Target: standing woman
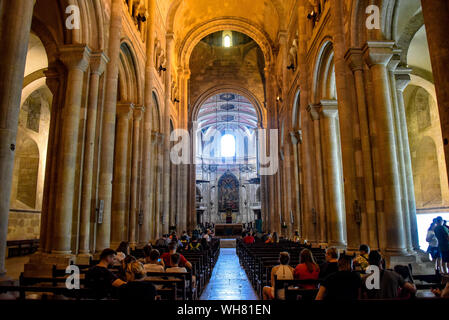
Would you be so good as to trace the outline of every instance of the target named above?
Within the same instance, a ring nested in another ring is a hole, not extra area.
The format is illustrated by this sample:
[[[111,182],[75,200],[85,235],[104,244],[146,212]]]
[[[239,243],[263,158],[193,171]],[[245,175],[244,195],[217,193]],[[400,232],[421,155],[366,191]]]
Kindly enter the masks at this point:
[[[427,233],[426,240],[429,244],[427,251],[431,256],[433,262],[434,260],[435,264],[435,269],[437,273],[441,270],[441,259],[440,252],[438,246],[438,239],[437,239],[434,231],[436,227],[437,226],[435,222],[432,222],[429,228]]]

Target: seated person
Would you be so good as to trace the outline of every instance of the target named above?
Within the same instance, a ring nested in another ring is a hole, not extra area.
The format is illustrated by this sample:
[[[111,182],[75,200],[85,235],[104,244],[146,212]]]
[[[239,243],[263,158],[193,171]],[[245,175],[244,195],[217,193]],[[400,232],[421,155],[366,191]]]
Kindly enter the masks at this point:
[[[255,243],[255,239],[251,232],[250,232],[243,238],[243,242],[246,244],[251,244]]]
[[[125,241],[122,241],[116,251],[117,252],[116,261],[120,264],[130,253],[129,243]]]
[[[86,275],[86,287],[93,289],[95,292],[95,298],[100,299],[104,298],[108,296],[112,293],[114,287],[119,288],[127,283],[120,279],[113,273],[108,269],[114,262],[117,254],[113,249],[108,248],[104,249],[100,255],[100,262],[95,266],[89,269]]]
[[[359,273],[353,271],[352,257],[344,255],[338,259],[338,271],[329,275],[321,282],[319,291],[316,297],[316,300],[343,301],[353,301],[359,299],[361,295],[362,280]]]
[[[339,253],[338,249],[334,247],[329,247],[331,248],[326,249],[325,258],[326,262],[324,264],[320,265],[320,270],[319,279],[324,279],[331,274],[336,272],[338,271],[338,267]]]
[[[120,299],[128,301],[142,301],[150,301],[154,300],[156,293],[156,288],[151,282],[143,281],[146,280],[146,276],[144,268],[141,262],[137,261],[134,261],[127,264],[126,272],[127,284],[120,289]]]
[[[263,289],[263,299],[266,300],[275,299],[275,275],[278,280],[294,280],[294,270],[289,264],[290,260],[290,256],[288,252],[281,252],[279,260],[280,260],[280,264],[272,268],[271,273],[271,286],[265,286]],[[285,300],[285,289],[278,289],[278,296],[280,300]]]
[[[181,255],[178,253],[173,253],[175,254],[171,254],[170,259],[171,262],[170,265],[171,266],[166,269],[166,272],[185,273],[187,272],[187,269],[185,267],[181,267],[179,266]]]
[[[175,254],[177,250],[177,243],[175,242],[170,242],[169,247],[168,246],[169,252],[163,254],[161,257],[166,267],[171,267],[171,261],[170,259],[171,255]],[[191,263],[181,254],[179,254],[180,258],[179,265],[181,267],[186,267],[189,269],[193,268],[192,267]]]
[[[416,289],[414,285],[410,283],[405,281],[403,277],[397,273],[391,270],[384,270],[382,262],[383,259],[378,251],[371,251],[369,255],[369,262],[370,266],[376,266],[380,272],[380,282],[379,289],[367,287],[367,284],[370,279],[368,274],[365,278],[364,285],[364,294],[365,298],[370,299],[393,299],[398,298],[398,294],[402,291],[404,295],[404,293],[408,293],[413,296],[416,292]]]
[[[149,255],[147,262],[143,265],[145,272],[164,272],[164,263],[162,259],[160,257],[160,252],[156,249],[152,249]]]
[[[194,236],[192,240],[189,244],[188,246],[188,250],[194,252],[198,252],[202,250],[202,248],[201,244],[196,236]]]
[[[300,243],[301,242],[301,238],[300,238],[298,230],[297,232],[296,230],[293,238],[292,241],[296,243]]]
[[[368,257],[370,250],[369,246],[365,244],[361,244],[359,248],[359,254],[354,260],[354,266],[356,270],[365,273],[366,268],[369,266]]]
[[[312,252],[308,249],[303,249],[300,254],[300,263],[296,266],[294,274],[295,279],[302,280],[318,280],[320,271],[320,269],[313,256]],[[316,289],[316,286],[312,284],[303,286],[304,289]]]
[[[160,238],[156,241],[155,246],[160,247],[166,247],[169,243],[171,241],[168,237],[168,234],[163,234],[161,238]]]
[[[442,290],[438,288],[432,289],[431,292],[435,294],[436,297],[445,298],[445,299],[449,299],[449,282],[447,282],[444,289]]]

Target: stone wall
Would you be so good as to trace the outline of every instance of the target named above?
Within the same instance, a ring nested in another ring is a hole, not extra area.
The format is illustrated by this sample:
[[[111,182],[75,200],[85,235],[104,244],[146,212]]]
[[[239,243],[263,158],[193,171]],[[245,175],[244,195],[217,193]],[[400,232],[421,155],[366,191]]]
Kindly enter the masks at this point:
[[[10,212],[9,216],[8,227],[8,233],[7,240],[21,240],[38,239],[40,234],[40,223],[41,213],[15,212]]]

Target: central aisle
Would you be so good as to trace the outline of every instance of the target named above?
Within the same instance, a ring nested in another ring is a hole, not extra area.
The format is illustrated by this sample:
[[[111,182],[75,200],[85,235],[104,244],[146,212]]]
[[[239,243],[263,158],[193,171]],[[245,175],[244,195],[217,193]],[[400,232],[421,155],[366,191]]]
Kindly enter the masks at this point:
[[[235,248],[221,248],[219,258],[215,266],[210,280],[200,299],[203,300],[259,300],[249,281],[245,272],[239,263],[239,260]]]

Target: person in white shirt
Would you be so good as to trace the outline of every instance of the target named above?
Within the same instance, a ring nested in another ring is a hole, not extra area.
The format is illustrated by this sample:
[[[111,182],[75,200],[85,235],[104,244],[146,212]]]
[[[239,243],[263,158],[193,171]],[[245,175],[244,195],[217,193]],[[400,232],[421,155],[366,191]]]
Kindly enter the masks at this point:
[[[158,250],[154,249],[152,251],[151,249],[149,256],[147,257],[149,261],[146,263],[144,265],[145,272],[165,272],[164,267],[164,263],[162,259],[160,259],[160,253]]]

